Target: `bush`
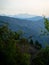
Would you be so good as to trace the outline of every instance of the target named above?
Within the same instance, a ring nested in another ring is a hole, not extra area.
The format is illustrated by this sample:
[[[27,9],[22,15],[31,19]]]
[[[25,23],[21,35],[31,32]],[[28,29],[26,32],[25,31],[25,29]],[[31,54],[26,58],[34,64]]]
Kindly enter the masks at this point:
[[[49,65],[49,47],[44,48],[46,49],[41,49],[41,50],[32,61],[32,64],[35,65]],[[32,56],[32,58],[33,58],[33,57]]]

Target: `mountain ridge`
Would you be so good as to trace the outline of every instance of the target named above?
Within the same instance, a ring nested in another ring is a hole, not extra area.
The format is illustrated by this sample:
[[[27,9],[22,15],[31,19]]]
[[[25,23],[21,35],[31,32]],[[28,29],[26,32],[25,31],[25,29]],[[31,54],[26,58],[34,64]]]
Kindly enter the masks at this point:
[[[45,42],[46,41],[47,43],[47,37],[41,37],[40,39],[39,35],[41,34],[41,30],[45,31],[43,30],[45,30],[44,25],[44,19],[40,19],[40,20],[33,21],[33,19],[31,20],[22,19],[16,18],[5,16],[0,16],[0,21],[3,21],[9,23],[9,28],[13,30],[14,31],[22,30],[25,34],[25,37],[31,36],[32,34],[33,39],[36,40],[38,40],[41,44],[43,41],[42,42],[43,38]],[[43,45],[43,44],[42,43],[42,45]]]

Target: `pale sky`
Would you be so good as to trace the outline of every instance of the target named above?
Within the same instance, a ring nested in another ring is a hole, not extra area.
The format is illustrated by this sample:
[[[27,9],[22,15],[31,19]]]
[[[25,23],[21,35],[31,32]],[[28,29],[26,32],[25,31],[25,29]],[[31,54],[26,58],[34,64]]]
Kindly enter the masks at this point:
[[[21,14],[27,14],[36,15],[40,15],[49,16],[49,0],[0,0],[0,14],[12,15]]]

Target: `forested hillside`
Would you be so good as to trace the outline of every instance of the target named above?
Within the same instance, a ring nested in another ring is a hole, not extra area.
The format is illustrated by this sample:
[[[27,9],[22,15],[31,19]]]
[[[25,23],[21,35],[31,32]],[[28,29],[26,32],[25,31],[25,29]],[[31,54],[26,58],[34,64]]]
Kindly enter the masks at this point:
[[[4,23],[4,21],[1,21],[0,25],[1,23],[0,28],[0,65],[49,65],[49,46],[47,46],[44,48],[42,48],[42,46],[38,41],[37,39],[35,42],[34,42],[32,38],[31,37],[31,36],[27,38],[23,37],[22,34],[23,32],[18,31],[20,32],[15,32],[8,28],[8,23]],[[45,27],[47,30],[48,32],[49,30],[49,22],[45,17]]]

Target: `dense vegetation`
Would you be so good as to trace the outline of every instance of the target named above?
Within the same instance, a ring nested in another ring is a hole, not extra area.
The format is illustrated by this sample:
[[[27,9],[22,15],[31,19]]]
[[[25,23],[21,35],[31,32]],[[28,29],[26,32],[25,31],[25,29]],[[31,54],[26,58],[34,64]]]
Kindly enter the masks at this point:
[[[7,27],[9,26],[5,23],[1,22],[2,23],[4,23],[0,25],[0,65],[49,65],[49,47],[47,47],[43,49],[41,44],[40,44],[36,39],[35,44],[31,38],[30,41],[26,38],[20,36],[23,35],[19,32],[18,34],[18,32],[14,32]],[[48,23],[47,25],[48,21],[49,20],[45,19],[45,27],[48,31],[49,29],[49,27],[47,27]]]

